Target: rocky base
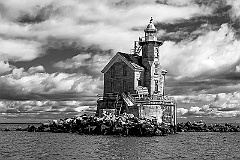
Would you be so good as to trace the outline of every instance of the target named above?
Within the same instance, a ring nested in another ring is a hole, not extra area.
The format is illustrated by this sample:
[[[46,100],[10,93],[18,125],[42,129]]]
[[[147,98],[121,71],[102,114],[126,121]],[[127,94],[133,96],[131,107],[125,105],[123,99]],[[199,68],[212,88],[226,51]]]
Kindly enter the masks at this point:
[[[192,122],[194,123],[187,121],[189,122],[183,123],[178,123],[177,126],[177,132],[240,132],[240,125],[225,123],[227,124],[212,124],[208,125],[200,121],[201,122]]]
[[[163,136],[176,133],[173,126],[168,126],[163,124],[159,124],[153,121],[146,119],[140,119],[135,117],[131,114],[126,114],[119,116],[111,115],[107,115],[101,118],[93,116],[87,116],[85,115],[77,117],[50,121],[49,123],[42,123],[38,128],[33,125],[29,126],[23,129],[18,127],[15,131],[41,132],[65,133],[73,133],[93,135],[111,135],[134,136]],[[9,131],[6,128],[5,131]]]

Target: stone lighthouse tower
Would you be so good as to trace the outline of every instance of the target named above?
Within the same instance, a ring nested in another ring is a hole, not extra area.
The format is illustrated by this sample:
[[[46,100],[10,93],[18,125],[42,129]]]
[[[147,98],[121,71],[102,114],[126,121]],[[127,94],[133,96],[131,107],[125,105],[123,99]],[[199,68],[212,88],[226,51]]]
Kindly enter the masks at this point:
[[[157,40],[157,30],[154,25],[152,21],[153,21],[152,16],[150,20],[150,21],[145,30],[144,29],[145,34],[145,38],[140,38],[139,44],[142,48],[142,63],[145,67],[144,74],[143,86],[148,88],[149,94],[152,95],[164,95],[164,77],[166,73],[166,70],[163,70],[160,63],[159,50],[159,46],[161,46],[162,42]]]
[[[104,74],[104,87],[103,96],[99,96],[97,110],[96,114],[100,116],[110,112],[115,114],[130,113],[137,117],[157,120],[158,123],[163,123],[176,126],[176,104],[173,98],[166,96],[164,89],[165,75],[167,71],[163,69],[160,62],[161,58],[159,52],[159,48],[163,43],[157,40],[157,30],[153,23],[153,19],[151,18],[147,26],[144,30],[145,36],[139,39],[139,41],[134,41],[134,48],[131,53],[126,53],[118,52],[105,66],[102,71]]]

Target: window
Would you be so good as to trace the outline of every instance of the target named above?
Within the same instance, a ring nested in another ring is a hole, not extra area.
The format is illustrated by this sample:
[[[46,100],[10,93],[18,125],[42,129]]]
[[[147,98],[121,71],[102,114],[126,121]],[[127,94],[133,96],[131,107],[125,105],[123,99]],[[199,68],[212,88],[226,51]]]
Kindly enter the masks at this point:
[[[122,90],[123,88],[123,92],[126,92],[128,88],[127,87],[127,81],[125,80],[123,80],[122,88],[123,86]]]
[[[141,81],[142,80],[138,79],[138,86],[141,86]]]
[[[155,80],[155,91],[158,91],[158,80]]]
[[[156,75],[158,75],[158,64],[155,64],[154,73]]]
[[[155,58],[159,58],[159,51],[157,46],[154,51]]]
[[[111,92],[114,92],[114,84],[115,83],[111,82]]]
[[[123,76],[127,76],[127,66],[125,65],[123,65]]]
[[[111,77],[112,79],[115,75],[115,67],[113,65],[111,68]]]

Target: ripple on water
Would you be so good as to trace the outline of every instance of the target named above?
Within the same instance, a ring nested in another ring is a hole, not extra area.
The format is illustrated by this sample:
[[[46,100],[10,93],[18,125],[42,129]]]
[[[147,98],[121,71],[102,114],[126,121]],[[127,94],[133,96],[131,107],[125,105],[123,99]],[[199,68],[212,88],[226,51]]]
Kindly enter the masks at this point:
[[[59,159],[240,159],[240,133],[208,133],[210,132],[200,133],[196,132],[190,133],[181,133],[164,137],[130,137],[108,136],[95,136],[58,133],[45,133],[23,132],[0,132],[1,137],[0,142],[0,159],[42,159],[46,160]]]

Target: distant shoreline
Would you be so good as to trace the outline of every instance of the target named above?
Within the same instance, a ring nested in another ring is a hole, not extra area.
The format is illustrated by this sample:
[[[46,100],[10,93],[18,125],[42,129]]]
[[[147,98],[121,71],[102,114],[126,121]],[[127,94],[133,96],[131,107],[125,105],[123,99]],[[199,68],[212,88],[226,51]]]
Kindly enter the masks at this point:
[[[13,123],[11,122],[9,123],[5,122],[7,123],[0,123],[1,124],[41,124],[41,122],[36,122],[30,123],[32,122],[19,123],[15,122],[17,123]]]

